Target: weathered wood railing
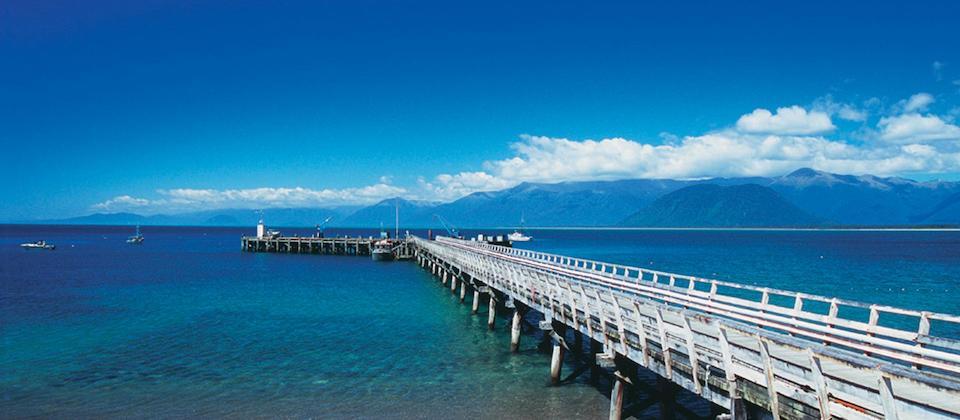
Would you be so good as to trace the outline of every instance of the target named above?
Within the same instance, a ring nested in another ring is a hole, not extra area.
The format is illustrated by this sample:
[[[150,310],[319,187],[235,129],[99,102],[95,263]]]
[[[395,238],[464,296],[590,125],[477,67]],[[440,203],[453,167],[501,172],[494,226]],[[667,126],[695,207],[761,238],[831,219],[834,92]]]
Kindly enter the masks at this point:
[[[743,398],[772,412],[775,418],[872,418],[948,418],[960,416],[960,340],[931,334],[931,321],[960,325],[958,316],[884,306],[700,278],[564,256],[446,238],[433,240],[413,239],[422,257],[466,275],[605,344],[613,351],[718,404],[729,407],[734,398]],[[888,313],[917,321],[915,331],[881,324],[880,316]],[[805,308],[804,302],[818,302],[827,307],[824,314]],[[845,314],[851,309],[864,311],[867,322]],[[776,305],[774,300],[792,300],[792,306]],[[753,292],[755,301],[745,296]]]

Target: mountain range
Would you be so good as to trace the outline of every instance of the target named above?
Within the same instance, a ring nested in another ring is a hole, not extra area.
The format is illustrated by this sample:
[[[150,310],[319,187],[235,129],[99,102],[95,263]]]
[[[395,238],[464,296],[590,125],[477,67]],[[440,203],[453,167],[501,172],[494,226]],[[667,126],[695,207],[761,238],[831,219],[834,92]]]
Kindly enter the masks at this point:
[[[392,226],[398,208],[401,225],[411,227],[441,227],[436,214],[457,227],[507,227],[517,225],[523,216],[528,226],[554,227],[559,226],[748,227],[960,225],[960,182],[940,181],[922,182],[896,177],[842,175],[808,169],[800,169],[782,177],[717,178],[696,180],[644,179],[553,183],[523,183],[505,190],[473,193],[449,203],[423,202],[394,198],[364,207],[310,208],[280,208],[263,210],[265,219],[271,226],[313,226],[328,217],[333,218],[328,226],[363,227]],[[250,209],[229,209],[167,215],[144,216],[128,213],[98,214],[69,219],[36,221],[46,223],[90,224],[137,224],[248,226],[256,223],[258,215]]]

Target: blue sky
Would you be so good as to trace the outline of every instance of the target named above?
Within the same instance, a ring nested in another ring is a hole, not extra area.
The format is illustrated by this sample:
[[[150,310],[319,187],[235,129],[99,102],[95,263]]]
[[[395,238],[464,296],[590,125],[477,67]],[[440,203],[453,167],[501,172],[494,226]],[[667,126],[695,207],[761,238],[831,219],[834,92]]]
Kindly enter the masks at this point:
[[[261,2],[195,1],[82,2],[13,0],[0,4],[0,161],[9,177],[0,186],[0,220],[72,216],[98,211],[173,212],[205,208],[361,204],[396,195],[427,200],[450,200],[476,190],[503,188],[524,181],[550,182],[614,178],[779,175],[804,165],[842,173],[872,173],[924,179],[957,179],[960,167],[960,4],[952,1],[892,4],[852,2],[726,3],[464,2],[309,1]]]

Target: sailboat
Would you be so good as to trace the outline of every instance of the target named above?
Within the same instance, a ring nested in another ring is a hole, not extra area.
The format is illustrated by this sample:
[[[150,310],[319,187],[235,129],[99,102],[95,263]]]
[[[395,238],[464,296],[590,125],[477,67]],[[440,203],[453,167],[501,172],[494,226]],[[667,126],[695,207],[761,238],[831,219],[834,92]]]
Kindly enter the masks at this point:
[[[126,243],[131,244],[141,244],[144,240],[144,238],[140,231],[140,227],[138,224],[136,227],[136,234],[127,238]]]
[[[523,214],[521,214],[520,224],[518,228],[513,232],[508,235],[508,239],[512,242],[525,242],[534,239],[530,236],[528,236],[523,233],[524,219]]]

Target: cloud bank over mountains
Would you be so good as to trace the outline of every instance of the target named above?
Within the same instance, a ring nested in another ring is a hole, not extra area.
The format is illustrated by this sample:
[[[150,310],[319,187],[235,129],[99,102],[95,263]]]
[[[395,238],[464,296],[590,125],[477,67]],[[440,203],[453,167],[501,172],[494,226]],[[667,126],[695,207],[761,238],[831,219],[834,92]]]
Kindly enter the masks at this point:
[[[340,189],[314,189],[299,187],[272,187],[226,190],[181,188],[156,190],[156,199],[121,195],[93,205],[92,210],[158,212],[224,208],[309,207],[371,204],[389,197],[400,196],[412,199],[450,201],[478,191],[500,190],[525,182],[549,182],[653,178],[689,179],[715,177],[776,176],[804,167],[836,173],[888,175],[928,174],[960,172],[960,126],[956,124],[957,112],[938,115],[928,111],[937,99],[928,93],[918,93],[878,112],[874,125],[868,124],[872,113],[863,107],[834,102],[829,96],[817,100],[809,107],[794,105],[771,110],[759,108],[741,116],[733,125],[703,134],[682,137],[666,136],[666,140],[653,142],[616,137],[600,139],[572,139],[523,134],[512,146],[513,157],[486,161],[480,170],[420,177],[414,187],[395,186],[387,176],[374,185]],[[841,136],[833,118],[859,127]]]

